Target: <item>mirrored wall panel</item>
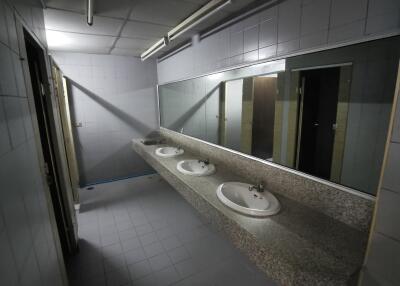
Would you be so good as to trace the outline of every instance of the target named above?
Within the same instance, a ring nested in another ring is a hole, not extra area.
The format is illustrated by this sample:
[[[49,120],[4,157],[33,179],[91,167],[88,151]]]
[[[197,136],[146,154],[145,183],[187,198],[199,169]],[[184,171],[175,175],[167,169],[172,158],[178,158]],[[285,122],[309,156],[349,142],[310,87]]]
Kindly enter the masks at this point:
[[[160,123],[162,127],[216,144],[274,163],[278,164],[368,193],[375,194],[377,189],[396,83],[400,52],[400,36],[313,53],[255,65],[159,86]]]

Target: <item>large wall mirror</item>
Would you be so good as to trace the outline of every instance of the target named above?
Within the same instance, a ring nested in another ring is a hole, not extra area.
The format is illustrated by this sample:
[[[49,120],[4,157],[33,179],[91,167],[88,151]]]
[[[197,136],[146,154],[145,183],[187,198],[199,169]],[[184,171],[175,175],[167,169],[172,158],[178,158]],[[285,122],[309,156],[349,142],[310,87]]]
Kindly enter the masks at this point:
[[[159,86],[160,123],[162,127],[216,144],[274,163],[286,166],[314,176],[340,184],[374,195],[377,190],[396,82],[400,51],[400,37],[394,37],[298,56],[291,57],[281,60],[254,65]]]

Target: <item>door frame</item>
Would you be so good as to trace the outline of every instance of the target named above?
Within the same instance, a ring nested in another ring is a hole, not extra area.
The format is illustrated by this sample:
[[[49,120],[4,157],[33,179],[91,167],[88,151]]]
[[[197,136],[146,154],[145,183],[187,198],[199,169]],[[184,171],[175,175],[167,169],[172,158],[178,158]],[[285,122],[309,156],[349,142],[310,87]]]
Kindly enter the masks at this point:
[[[36,35],[31,32],[24,22],[24,20],[16,13],[14,13],[20,56],[28,102],[29,111],[34,134],[35,146],[42,180],[42,184],[46,201],[49,218],[57,259],[59,266],[61,279],[63,285],[68,285],[68,279],[66,269],[66,261],[62,249],[58,229],[51,196],[50,193],[50,189],[46,181],[46,164],[44,158],[43,151],[39,134],[39,128],[36,111],[35,102],[28,61],[27,60],[27,53],[26,49],[24,31],[30,35],[42,50],[48,75],[48,67],[47,48],[43,46],[42,42],[38,39]],[[48,93],[51,97],[51,83],[49,83]],[[70,213],[71,216],[75,216],[75,213]]]

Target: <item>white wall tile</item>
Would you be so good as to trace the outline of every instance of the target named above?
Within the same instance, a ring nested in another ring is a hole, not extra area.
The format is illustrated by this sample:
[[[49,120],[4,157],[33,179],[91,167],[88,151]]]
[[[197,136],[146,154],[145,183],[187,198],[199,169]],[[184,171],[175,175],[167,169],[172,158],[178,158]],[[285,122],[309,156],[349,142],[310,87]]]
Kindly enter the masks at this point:
[[[367,18],[366,29],[366,34],[371,35],[369,34],[374,34],[386,31],[397,30],[400,28],[400,14],[399,9],[397,9],[384,14],[371,15]]]
[[[244,30],[244,53],[246,53],[258,49],[259,42],[258,44],[259,36],[259,29],[258,25],[254,25],[256,26],[253,26]]]
[[[297,40],[292,40],[287,42],[279,43],[278,46],[277,51],[277,55],[282,55],[290,53],[295,51],[299,49],[299,39],[295,39]]]
[[[351,1],[343,0],[336,0],[332,2],[332,7],[331,18],[330,23],[331,27],[341,26],[347,24],[358,21],[362,19],[366,18],[368,0],[355,0]]]
[[[6,45],[9,45],[8,38],[7,24],[5,11],[3,0],[0,0],[0,42],[1,42]]]
[[[382,186],[387,189],[394,191],[400,194],[400,178],[399,174],[400,166],[400,144],[396,143],[392,143],[389,145],[389,149],[387,161],[385,168]]]
[[[278,43],[287,42],[291,40],[299,38],[300,34],[301,5],[301,0],[290,0],[282,2],[279,6],[278,31]]]
[[[78,161],[84,166],[80,171],[81,183],[85,184],[124,177],[150,171],[149,166],[145,165],[139,157],[132,157],[129,145],[132,138],[144,137],[158,126],[156,112],[156,69],[155,62],[150,60],[143,62],[136,58],[110,55],[96,55],[64,53],[52,53],[57,63],[59,58],[64,64],[59,66],[66,76],[74,80],[71,90],[72,94],[72,122],[83,122],[83,127],[77,129],[79,145],[78,151]],[[166,71],[171,67],[179,70],[180,75],[185,77],[192,69],[192,50],[187,50],[178,57],[166,59]],[[128,138],[120,139],[119,133],[129,134]],[[121,161],[121,157],[130,159],[129,164]],[[134,171],[131,167],[132,163],[138,166]],[[117,136],[119,140],[114,140]]]
[[[400,281],[400,272],[398,271],[400,268],[400,243],[378,233],[374,233],[371,243],[369,255],[366,267],[368,272],[373,273],[375,277],[382,277],[394,285],[397,285],[397,282]]]
[[[4,5],[6,17],[8,34],[9,38],[9,42],[10,48],[14,50],[14,52],[19,53],[18,41],[15,24],[14,14],[12,9],[6,4],[7,5]]]
[[[1,283],[5,285],[9,285],[11,286],[18,285],[18,274],[16,270],[16,266],[14,260],[11,250],[11,246],[9,243],[8,238],[6,234],[6,232],[1,232],[0,235],[0,271]]]
[[[305,3],[303,2],[302,10],[301,25],[301,35],[306,35],[328,29],[329,21],[330,8],[331,0],[312,0]]]
[[[306,49],[323,45],[327,44],[328,36],[328,30],[325,30],[318,32],[302,36],[300,39],[300,49]]]
[[[395,10],[399,13],[400,6],[400,2],[396,0],[369,0],[368,3],[368,16],[372,15],[387,14]]]
[[[1,43],[0,44],[0,75],[1,73],[0,82],[0,93],[3,95],[17,96],[18,94],[16,85],[15,76],[13,70],[13,60],[12,62],[13,57],[12,53],[7,46],[6,46]]]
[[[23,118],[21,107],[21,103],[23,99],[15,97],[4,97],[3,100],[5,111],[6,118],[8,127],[10,134],[11,143],[14,148],[22,143],[26,140]]]
[[[0,135],[1,133],[0,140],[0,157],[11,150],[11,143],[5,115],[5,110],[3,104],[3,99],[0,95]]]
[[[360,20],[362,21],[358,21],[343,25],[339,26],[333,27],[329,30],[328,41],[330,43],[332,43],[344,41],[352,39],[357,39],[362,37],[364,32],[365,20]]]
[[[234,56],[242,54],[244,50],[244,36],[243,31],[238,31],[240,32],[235,32],[230,34],[230,56]]]
[[[390,191],[383,189],[380,192],[377,206],[378,210],[376,220],[376,227],[375,231],[382,233],[388,236],[396,239],[400,241],[400,227],[399,229],[400,221],[400,194]]]
[[[276,56],[277,49],[277,45],[272,45],[267,47],[261,48],[259,50],[259,59],[265,59]]]
[[[391,140],[394,142],[400,143],[400,100],[397,100],[397,106],[395,112],[393,127],[392,136]]]
[[[258,50],[253,50],[255,51],[248,52],[244,54],[243,55],[243,62],[254,62],[258,60],[259,58],[258,54]]]
[[[275,17],[263,21],[260,23],[259,42],[259,48],[260,48],[276,44],[277,42],[277,20]]]

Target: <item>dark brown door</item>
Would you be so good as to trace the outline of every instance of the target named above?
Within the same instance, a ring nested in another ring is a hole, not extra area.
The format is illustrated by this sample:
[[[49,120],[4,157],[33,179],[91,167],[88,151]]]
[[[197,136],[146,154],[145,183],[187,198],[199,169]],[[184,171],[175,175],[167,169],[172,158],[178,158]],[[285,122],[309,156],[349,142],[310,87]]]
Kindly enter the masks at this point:
[[[43,50],[29,34],[28,32],[24,31],[24,35],[32,87],[35,105],[38,126],[42,150],[45,163],[45,170],[47,182],[49,188],[59,235],[63,253],[65,258],[71,252],[72,246],[69,237],[69,233],[70,228],[66,217],[68,213],[67,207],[64,203],[61,192],[60,183],[60,175],[56,167],[55,145],[52,138],[55,138],[50,125],[51,119],[49,112],[51,105],[47,95],[50,94],[48,83],[48,78]]]
[[[274,129],[275,107],[275,103],[277,92],[277,77],[256,77],[254,80],[253,114],[252,135],[252,155],[253,155],[259,158],[268,159],[272,158],[273,154],[273,141]]]

